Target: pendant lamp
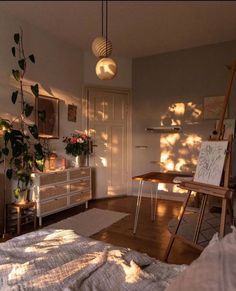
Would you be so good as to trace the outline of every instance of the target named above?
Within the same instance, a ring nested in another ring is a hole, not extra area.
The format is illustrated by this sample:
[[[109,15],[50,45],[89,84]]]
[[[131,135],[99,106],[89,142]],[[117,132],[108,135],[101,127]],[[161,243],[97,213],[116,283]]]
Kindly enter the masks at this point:
[[[112,45],[111,41],[108,40],[108,1],[106,0],[105,3],[106,3],[105,16],[105,38],[104,35],[104,7],[103,2],[105,1],[102,1],[102,36],[95,38],[92,44],[92,50],[94,54],[99,60],[96,65],[96,74],[100,80],[110,80],[114,78],[117,72],[117,66],[114,60],[108,57],[111,55],[112,51]]]

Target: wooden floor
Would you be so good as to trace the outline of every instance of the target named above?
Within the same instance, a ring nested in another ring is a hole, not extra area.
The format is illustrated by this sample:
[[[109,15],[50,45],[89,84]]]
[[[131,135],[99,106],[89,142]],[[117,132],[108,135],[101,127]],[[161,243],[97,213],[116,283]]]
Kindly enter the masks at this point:
[[[136,235],[133,235],[133,226],[136,201],[136,197],[131,196],[125,197],[98,200],[89,202],[89,208],[98,208],[129,213],[130,215],[107,228],[92,236],[92,238],[110,243],[118,246],[127,247],[147,254],[160,260],[163,260],[164,253],[170,237],[167,227],[169,220],[178,215],[181,205],[181,203],[173,201],[161,200],[158,201],[157,218],[155,222],[151,222],[150,202],[150,198],[143,198],[142,200],[138,226]],[[176,240],[169,259],[169,263],[184,264],[188,264],[190,263],[199,256],[200,252],[193,248],[178,240]],[[49,225],[63,219],[81,212],[85,210],[84,204],[77,207],[55,214],[48,216],[43,219],[43,226]],[[26,231],[33,230],[28,228]]]

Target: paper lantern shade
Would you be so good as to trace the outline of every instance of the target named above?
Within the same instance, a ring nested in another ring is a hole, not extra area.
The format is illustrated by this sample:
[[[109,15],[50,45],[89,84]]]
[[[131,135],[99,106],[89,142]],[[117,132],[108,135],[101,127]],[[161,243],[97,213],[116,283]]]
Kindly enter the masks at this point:
[[[96,73],[99,79],[102,80],[109,80],[114,78],[117,72],[117,66],[115,62],[110,58],[103,58],[97,62],[96,69]]]
[[[107,40],[107,43],[106,40],[104,37],[98,37],[96,38],[95,38],[92,44],[92,51],[93,53],[97,58],[106,57],[110,56],[112,52],[112,45],[111,41]],[[107,54],[106,52],[107,50]]]

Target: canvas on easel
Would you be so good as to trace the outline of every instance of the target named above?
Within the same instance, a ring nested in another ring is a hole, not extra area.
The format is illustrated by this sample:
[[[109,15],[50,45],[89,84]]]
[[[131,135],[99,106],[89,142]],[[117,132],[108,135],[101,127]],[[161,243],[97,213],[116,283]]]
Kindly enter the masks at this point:
[[[196,182],[212,185],[219,186],[221,181],[225,160],[228,145],[228,141],[204,141],[201,146],[195,175],[193,181]]]

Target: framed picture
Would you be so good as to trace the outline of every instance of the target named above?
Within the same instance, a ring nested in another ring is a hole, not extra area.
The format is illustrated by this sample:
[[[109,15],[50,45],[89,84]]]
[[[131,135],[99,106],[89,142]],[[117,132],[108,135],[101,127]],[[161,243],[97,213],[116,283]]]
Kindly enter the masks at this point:
[[[204,119],[220,119],[222,113],[225,96],[213,96],[211,97],[205,97],[204,100]],[[228,116],[228,110],[227,108],[225,118],[229,117]]]
[[[77,112],[77,106],[73,105],[74,104],[69,104],[68,107],[68,121],[75,122],[76,122]]]
[[[38,127],[39,133],[39,137],[44,138],[48,138],[55,139],[59,138],[59,99],[57,98],[52,97],[48,96],[40,95],[36,99],[36,124]]]
[[[223,121],[224,129],[224,135],[223,139],[228,140],[230,135],[232,135],[234,138],[235,132],[235,119],[226,119]],[[216,123],[216,129],[217,129],[219,122],[219,120],[217,120]]]

